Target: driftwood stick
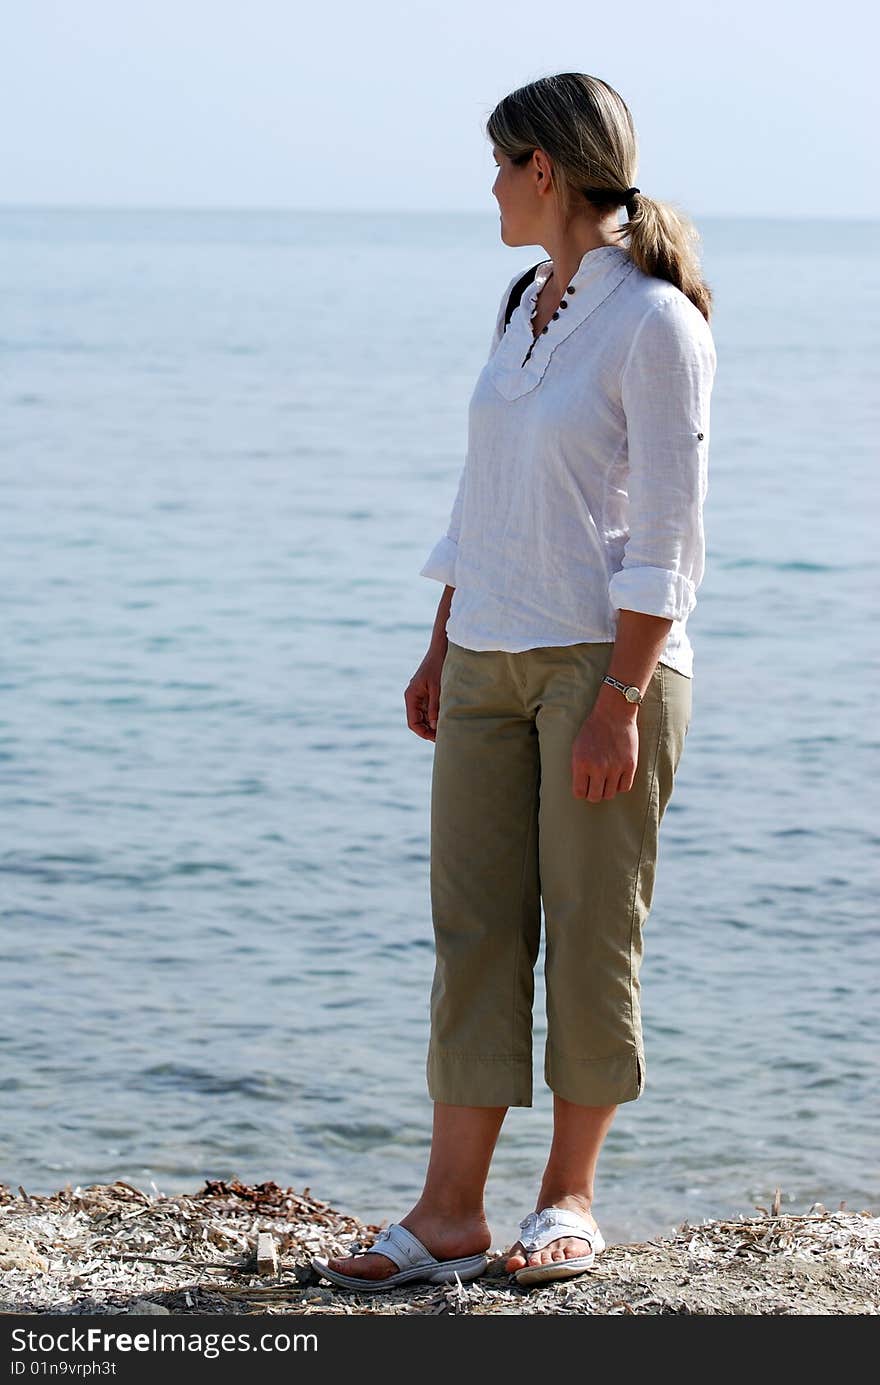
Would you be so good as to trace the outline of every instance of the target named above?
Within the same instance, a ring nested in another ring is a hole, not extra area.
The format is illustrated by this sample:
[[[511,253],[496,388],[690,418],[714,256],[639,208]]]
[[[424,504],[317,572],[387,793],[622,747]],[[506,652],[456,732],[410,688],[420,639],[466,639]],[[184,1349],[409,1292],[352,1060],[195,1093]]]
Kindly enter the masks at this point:
[[[274,1236],[268,1232],[262,1232],[258,1234],[256,1255],[257,1263],[257,1272],[261,1275],[278,1275],[278,1263],[277,1244]]]

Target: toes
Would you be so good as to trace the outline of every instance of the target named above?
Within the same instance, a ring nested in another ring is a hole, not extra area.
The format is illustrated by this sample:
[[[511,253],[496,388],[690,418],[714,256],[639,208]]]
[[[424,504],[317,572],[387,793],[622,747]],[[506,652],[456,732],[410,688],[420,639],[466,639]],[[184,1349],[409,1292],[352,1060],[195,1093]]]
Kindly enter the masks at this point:
[[[542,1265],[561,1261],[582,1256],[589,1254],[589,1244],[576,1238],[575,1240],[557,1240],[544,1249],[531,1253],[528,1258],[528,1265]],[[518,1264],[512,1268],[522,1267]],[[518,1260],[522,1260],[522,1256],[518,1256]]]
[[[521,1243],[517,1243],[508,1254],[506,1267],[510,1273],[527,1265],[534,1266],[557,1262],[589,1254],[589,1244],[579,1239],[570,1240],[560,1239],[544,1249],[533,1252],[526,1258]]]

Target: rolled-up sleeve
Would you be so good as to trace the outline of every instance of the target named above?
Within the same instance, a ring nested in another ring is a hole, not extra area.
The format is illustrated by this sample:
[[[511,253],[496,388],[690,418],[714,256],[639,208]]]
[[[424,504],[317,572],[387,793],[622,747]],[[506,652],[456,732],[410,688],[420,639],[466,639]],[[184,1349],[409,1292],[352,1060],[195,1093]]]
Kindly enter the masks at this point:
[[[438,539],[420,571],[420,575],[438,580],[450,586],[455,586],[455,571],[462,512],[467,476],[467,463],[465,462],[459,477],[458,487],[446,533]],[[502,295],[497,311],[488,354],[490,359],[503,336],[505,312],[511,290],[522,272],[518,271],[509,282]]]
[[[621,400],[626,420],[627,446],[627,536],[621,567],[609,581],[610,602],[615,609],[630,609],[675,620],[685,620],[693,608],[706,563],[703,507],[708,485],[708,449],[711,393],[716,369],[716,354],[709,326],[697,308],[683,295],[660,300],[649,310],[636,332],[621,377]]]

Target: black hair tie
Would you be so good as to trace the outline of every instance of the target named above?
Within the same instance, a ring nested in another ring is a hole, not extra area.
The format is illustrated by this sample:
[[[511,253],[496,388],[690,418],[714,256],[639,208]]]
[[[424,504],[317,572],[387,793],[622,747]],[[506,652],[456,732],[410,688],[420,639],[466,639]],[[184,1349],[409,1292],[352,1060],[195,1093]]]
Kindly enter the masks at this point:
[[[622,192],[618,193],[608,189],[584,189],[583,194],[587,199],[598,204],[609,203],[628,204],[636,194],[640,193],[640,189],[636,187],[631,187]]]

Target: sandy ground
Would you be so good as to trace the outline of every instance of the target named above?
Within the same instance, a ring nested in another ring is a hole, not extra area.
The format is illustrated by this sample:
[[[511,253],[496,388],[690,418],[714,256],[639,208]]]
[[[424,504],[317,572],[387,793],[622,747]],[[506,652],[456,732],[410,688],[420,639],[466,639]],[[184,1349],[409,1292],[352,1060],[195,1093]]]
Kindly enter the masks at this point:
[[[340,1214],[305,1190],[208,1180],[198,1194],[152,1195],[123,1182],[66,1188],[50,1196],[33,1196],[0,1183],[0,1312],[42,1314],[432,1314],[870,1314],[880,1313],[880,1217],[869,1212],[829,1211],[817,1203],[804,1215],[780,1215],[778,1194],[767,1214],[681,1225],[674,1236],[608,1247],[590,1270],[573,1280],[532,1287],[519,1286],[503,1267],[504,1246],[496,1249],[487,1273],[475,1282],[438,1287],[425,1285],[368,1293],[332,1287],[309,1267],[310,1255],[342,1254],[381,1228]]]

